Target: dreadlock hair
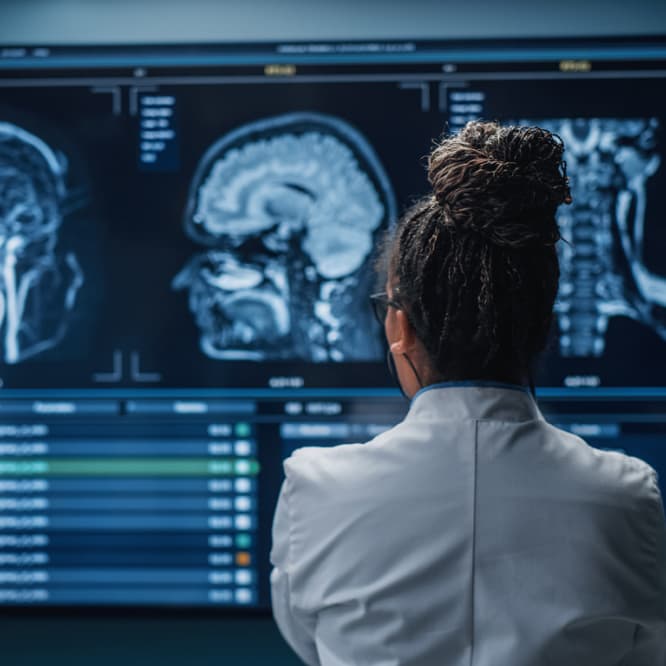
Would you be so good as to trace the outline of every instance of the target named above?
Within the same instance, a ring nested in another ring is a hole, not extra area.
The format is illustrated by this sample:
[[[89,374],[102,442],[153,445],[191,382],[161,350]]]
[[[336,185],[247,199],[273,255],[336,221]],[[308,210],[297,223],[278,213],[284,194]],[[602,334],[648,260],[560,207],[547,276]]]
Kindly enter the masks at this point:
[[[433,194],[422,199],[403,216],[385,247],[383,262],[396,299],[402,306],[442,380],[485,379],[514,382],[530,373],[534,359],[546,345],[559,278],[559,265],[555,246],[560,237],[555,215],[560,203],[571,203],[561,138],[538,127],[502,127],[495,122],[469,122],[458,134],[443,139],[429,155],[428,172]]]

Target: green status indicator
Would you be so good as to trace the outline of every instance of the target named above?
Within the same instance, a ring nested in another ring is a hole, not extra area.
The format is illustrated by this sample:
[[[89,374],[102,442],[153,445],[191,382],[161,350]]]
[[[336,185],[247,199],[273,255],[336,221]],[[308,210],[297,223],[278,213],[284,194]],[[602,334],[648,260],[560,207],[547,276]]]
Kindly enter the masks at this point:
[[[252,538],[250,534],[246,533],[240,533],[236,535],[236,547],[244,549],[250,548],[252,544]]]
[[[122,476],[165,476],[169,477],[180,476],[209,476],[213,475],[236,476],[257,476],[260,468],[257,460],[244,458],[240,459],[232,458],[211,460],[206,458],[74,458],[57,459],[42,461],[21,459],[0,462],[0,476]]]
[[[252,432],[251,425],[246,422],[240,422],[235,425],[235,436],[244,438],[250,436]]]

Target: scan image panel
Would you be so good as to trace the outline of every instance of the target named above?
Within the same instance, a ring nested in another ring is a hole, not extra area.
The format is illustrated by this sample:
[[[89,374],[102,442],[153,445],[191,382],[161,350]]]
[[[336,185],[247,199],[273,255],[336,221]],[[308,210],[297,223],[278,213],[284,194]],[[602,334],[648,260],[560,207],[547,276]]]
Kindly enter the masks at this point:
[[[201,159],[191,185],[184,220],[185,233],[204,248],[173,278],[172,288],[189,290],[189,307],[200,330],[200,350],[211,359],[257,361],[298,359],[316,362],[370,361],[382,359],[381,332],[373,325],[366,300],[372,278],[372,252],[380,233],[395,222],[396,208],[393,191],[381,163],[364,136],[342,119],[317,113],[293,113],[246,124],[220,138]]]
[[[75,255],[70,252],[60,252],[57,247],[59,229],[62,223],[64,205],[67,199],[66,177],[67,163],[65,157],[51,149],[42,139],[14,124],[0,121],[0,356],[6,364],[17,364],[57,345],[65,334],[70,316],[75,308],[77,293],[83,282],[83,275]]]
[[[613,317],[628,317],[649,327],[666,341],[666,277],[652,273],[643,263],[646,217],[648,207],[647,184],[663,166],[658,140],[659,122],[656,118],[559,118],[520,120],[520,124],[538,125],[559,135],[566,146],[565,156],[573,201],[572,205],[559,207],[558,218],[564,242],[560,243],[561,281],[556,309],[560,332],[560,354],[565,357],[600,357],[604,353],[609,322]]]

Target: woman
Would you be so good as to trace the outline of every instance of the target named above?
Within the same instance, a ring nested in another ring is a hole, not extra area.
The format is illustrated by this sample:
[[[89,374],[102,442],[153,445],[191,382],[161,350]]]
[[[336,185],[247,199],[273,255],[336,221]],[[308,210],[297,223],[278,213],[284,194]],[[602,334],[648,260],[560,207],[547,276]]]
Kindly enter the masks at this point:
[[[275,515],[272,582],[274,615],[286,639],[305,662],[312,665],[435,666],[659,666],[666,663],[666,544],[663,509],[654,471],[638,459],[593,449],[578,438],[553,427],[542,418],[529,389],[532,364],[546,343],[558,281],[556,208],[570,199],[560,140],[545,130],[475,122],[439,144],[430,156],[429,175],[433,192],[403,217],[384,253],[388,272],[385,294],[375,296],[399,382],[412,404],[404,421],[366,444],[301,449],[285,462],[286,477]]]

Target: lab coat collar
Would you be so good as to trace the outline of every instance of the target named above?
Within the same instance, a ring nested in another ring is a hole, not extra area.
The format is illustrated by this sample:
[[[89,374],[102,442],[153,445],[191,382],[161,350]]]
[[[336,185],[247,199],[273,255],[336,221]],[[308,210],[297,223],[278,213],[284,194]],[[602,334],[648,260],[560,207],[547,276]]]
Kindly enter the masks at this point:
[[[523,421],[543,418],[532,395],[526,386],[487,381],[456,381],[438,383],[427,386],[418,391],[411,400],[408,418],[424,418],[437,420],[460,419],[477,419],[507,421]]]

